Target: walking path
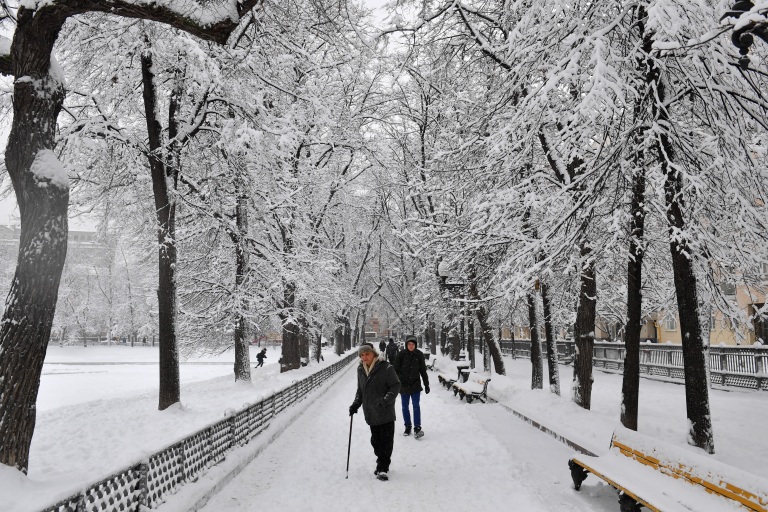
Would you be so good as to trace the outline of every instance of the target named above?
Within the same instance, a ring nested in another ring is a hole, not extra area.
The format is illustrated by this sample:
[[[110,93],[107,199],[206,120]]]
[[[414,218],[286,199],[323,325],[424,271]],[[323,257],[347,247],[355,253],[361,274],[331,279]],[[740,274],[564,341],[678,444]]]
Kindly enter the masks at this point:
[[[462,512],[476,510],[487,512],[516,510],[533,511],[615,511],[617,507],[616,491],[599,483],[579,493],[573,490],[567,462],[572,450],[519,420],[499,405],[461,402],[437,383],[436,374],[430,372],[433,393],[421,396],[425,438],[402,437],[402,425],[398,422],[389,482],[380,482],[374,478],[375,459],[369,441],[369,431],[361,413],[354,416],[349,475],[345,480],[349,424],[348,407],[354,397],[355,373],[352,366],[328,391],[306,406],[305,411],[247,467],[207,503],[205,511],[342,511],[363,509],[373,511],[411,510]]]

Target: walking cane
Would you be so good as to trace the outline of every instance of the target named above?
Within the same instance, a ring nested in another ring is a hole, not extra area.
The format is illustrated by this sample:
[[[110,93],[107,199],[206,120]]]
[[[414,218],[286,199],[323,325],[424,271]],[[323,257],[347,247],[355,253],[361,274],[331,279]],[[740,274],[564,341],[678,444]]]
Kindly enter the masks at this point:
[[[347,465],[346,470],[347,474],[346,475],[346,479],[348,479],[349,464],[351,447],[352,425],[354,415],[350,415],[350,424],[349,439],[348,450]]]

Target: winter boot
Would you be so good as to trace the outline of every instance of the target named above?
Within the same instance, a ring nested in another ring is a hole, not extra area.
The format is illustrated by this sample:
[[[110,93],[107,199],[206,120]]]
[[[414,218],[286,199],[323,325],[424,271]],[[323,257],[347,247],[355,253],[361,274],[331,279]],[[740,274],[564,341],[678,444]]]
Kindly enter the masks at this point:
[[[388,480],[388,476],[386,472],[380,471],[377,475],[377,479],[381,481],[386,481]]]
[[[420,426],[416,426],[414,430],[416,439],[419,439],[424,436],[424,432],[422,430]]]
[[[403,435],[406,436],[410,436],[411,434],[411,426],[406,426]]]

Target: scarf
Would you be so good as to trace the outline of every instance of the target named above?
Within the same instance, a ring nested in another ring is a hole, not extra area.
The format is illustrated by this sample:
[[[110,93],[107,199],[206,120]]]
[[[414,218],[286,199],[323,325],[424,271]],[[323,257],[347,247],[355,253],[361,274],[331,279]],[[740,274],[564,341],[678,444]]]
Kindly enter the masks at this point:
[[[378,361],[379,360],[375,357],[372,361],[370,366],[368,366],[361,362],[363,368],[366,374],[366,376],[370,376],[370,374],[374,367]]]

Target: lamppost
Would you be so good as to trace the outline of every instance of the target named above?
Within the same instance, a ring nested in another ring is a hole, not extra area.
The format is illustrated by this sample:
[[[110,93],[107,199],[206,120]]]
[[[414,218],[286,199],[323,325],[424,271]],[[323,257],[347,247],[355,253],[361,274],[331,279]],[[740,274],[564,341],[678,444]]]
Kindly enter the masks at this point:
[[[466,343],[464,326],[466,321],[466,304],[465,300],[466,286],[466,281],[461,278],[451,276],[442,268],[438,267],[438,273],[440,280],[440,288],[449,292],[452,297],[458,297],[461,306],[460,343],[462,348],[464,348]]]

